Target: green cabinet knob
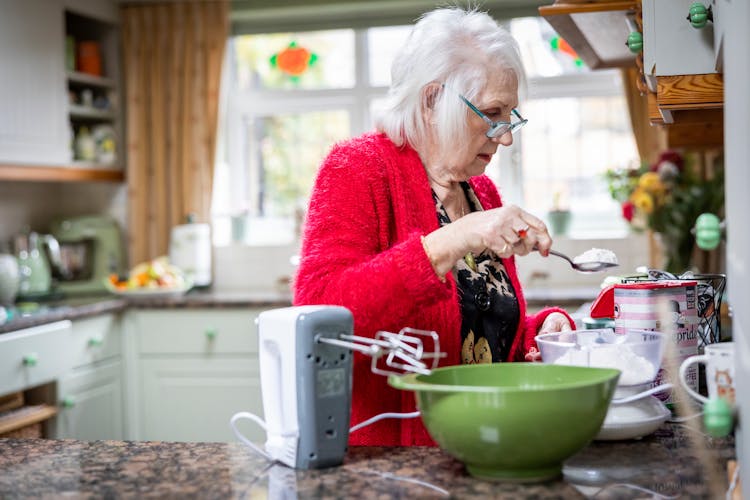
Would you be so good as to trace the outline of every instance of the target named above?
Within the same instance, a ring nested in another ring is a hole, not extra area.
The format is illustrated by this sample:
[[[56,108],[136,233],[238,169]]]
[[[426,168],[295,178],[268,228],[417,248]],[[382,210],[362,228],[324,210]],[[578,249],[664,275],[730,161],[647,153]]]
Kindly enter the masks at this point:
[[[711,398],[703,405],[704,424],[707,434],[714,437],[725,437],[732,431],[734,424],[733,411],[729,403],[722,398]]]
[[[713,250],[718,246],[721,240],[722,232],[722,225],[720,220],[716,215],[709,213],[703,213],[696,218],[695,229],[696,244],[703,250]]]
[[[98,347],[102,345],[103,344],[103,340],[101,338],[97,337],[93,337],[89,339],[88,344],[89,347]]]
[[[61,404],[63,408],[71,408],[75,406],[75,399],[71,396],[67,396],[62,400]]]
[[[36,366],[38,361],[38,357],[36,353],[29,353],[23,357],[23,364],[26,366],[31,367]]]
[[[713,22],[713,15],[711,5],[707,9],[705,5],[699,2],[695,2],[690,7],[687,19],[694,28],[699,29],[704,28],[709,21]]]
[[[637,54],[643,50],[643,37],[641,33],[637,31],[632,31],[628,36],[626,43],[631,53]]]
[[[214,328],[209,328],[205,330],[205,335],[207,339],[207,340],[211,341],[214,340],[218,333],[216,329]]]

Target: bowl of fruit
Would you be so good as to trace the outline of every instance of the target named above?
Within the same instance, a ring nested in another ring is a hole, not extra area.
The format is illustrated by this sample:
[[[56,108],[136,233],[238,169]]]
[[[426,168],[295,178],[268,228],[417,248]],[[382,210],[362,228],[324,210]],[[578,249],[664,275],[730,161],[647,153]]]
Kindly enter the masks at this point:
[[[160,257],[155,259],[135,265],[124,277],[113,273],[105,281],[105,285],[108,291],[116,295],[132,298],[150,298],[173,297],[182,295],[192,288],[193,282],[182,270],[169,263],[168,257]]]

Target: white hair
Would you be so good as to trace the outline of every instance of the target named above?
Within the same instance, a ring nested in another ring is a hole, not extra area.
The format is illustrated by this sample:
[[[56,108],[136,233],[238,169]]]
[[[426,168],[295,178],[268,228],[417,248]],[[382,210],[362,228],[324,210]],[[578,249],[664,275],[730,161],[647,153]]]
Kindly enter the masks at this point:
[[[427,125],[422,118],[423,105],[422,89],[431,82],[442,84],[470,100],[477,96],[487,85],[489,72],[496,69],[509,70],[516,76],[521,89],[525,84],[525,74],[516,40],[489,15],[476,9],[466,10],[456,7],[436,9],[420,17],[403,47],[396,56],[391,67],[391,85],[385,102],[375,119],[376,128],[387,135],[396,145],[424,143],[427,135]],[[466,105],[456,96],[444,91],[437,93],[434,105],[438,138],[441,147],[454,148],[455,141],[467,137]],[[443,99],[447,93],[451,98]]]

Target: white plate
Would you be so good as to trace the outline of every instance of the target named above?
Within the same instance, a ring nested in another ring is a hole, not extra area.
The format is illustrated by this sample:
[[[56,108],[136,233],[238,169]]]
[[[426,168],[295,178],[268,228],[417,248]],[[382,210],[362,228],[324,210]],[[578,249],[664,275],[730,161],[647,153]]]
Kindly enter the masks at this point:
[[[611,405],[601,429],[594,440],[624,440],[641,438],[655,432],[671,415],[670,410],[657,398],[651,396],[629,404],[617,405]]]
[[[108,291],[113,294],[119,296],[132,299],[144,299],[167,298],[172,298],[182,296],[191,289],[193,285],[192,282],[186,282],[182,287],[176,288],[145,288],[122,290],[113,286],[110,282],[106,281],[105,283]]]

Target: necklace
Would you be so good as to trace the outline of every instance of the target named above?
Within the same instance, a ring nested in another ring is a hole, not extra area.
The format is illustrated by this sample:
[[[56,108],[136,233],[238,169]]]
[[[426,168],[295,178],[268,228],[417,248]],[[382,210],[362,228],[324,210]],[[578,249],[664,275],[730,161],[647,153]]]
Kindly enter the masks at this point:
[[[477,264],[472,253],[473,252],[469,252],[464,256],[464,260],[468,267],[474,272],[478,272]],[[464,192],[461,198],[461,217],[466,216],[465,209],[465,204],[468,204],[468,200],[466,198],[466,193]]]

